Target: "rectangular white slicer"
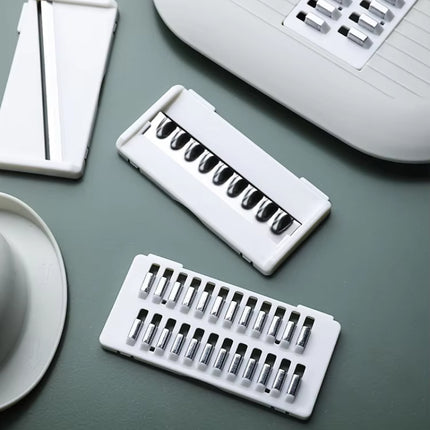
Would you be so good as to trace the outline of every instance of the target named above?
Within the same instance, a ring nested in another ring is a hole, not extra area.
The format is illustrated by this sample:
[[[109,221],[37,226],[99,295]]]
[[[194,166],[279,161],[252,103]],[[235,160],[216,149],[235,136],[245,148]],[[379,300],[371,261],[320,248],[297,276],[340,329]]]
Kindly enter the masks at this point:
[[[205,382],[220,389],[302,419],[308,418],[313,409],[340,332],[340,324],[329,315],[303,306],[292,306],[288,304],[183,268],[179,263],[152,255],[137,255],[132,264],[100,336],[100,341],[104,348],[191,378]]]
[[[153,0],[162,19],[175,34],[191,46],[272,98],[358,150],[373,156],[392,161],[414,163],[429,163],[430,157],[430,0]]]
[[[305,179],[297,177],[271,157],[217,114],[214,107],[192,90],[187,90],[180,86],[174,86],[150,108],[127,130],[118,138],[117,145],[120,155],[198,217],[204,224],[265,275],[271,274],[292,251],[329,213],[331,206],[328,197]]]
[[[23,6],[18,26],[19,36],[0,110],[0,169],[19,171],[71,178],[82,177],[98,106],[99,95],[105,74],[118,16],[117,3],[113,0],[28,0]]]

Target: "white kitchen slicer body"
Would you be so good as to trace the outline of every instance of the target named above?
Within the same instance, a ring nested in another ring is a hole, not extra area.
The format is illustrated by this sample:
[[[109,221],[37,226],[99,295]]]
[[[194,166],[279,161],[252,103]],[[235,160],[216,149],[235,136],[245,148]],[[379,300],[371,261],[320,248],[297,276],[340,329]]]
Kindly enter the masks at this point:
[[[23,6],[18,26],[19,37],[0,111],[0,169],[11,170],[73,178],[82,176],[98,105],[100,91],[105,74],[118,15],[117,3],[113,0],[28,0]]]

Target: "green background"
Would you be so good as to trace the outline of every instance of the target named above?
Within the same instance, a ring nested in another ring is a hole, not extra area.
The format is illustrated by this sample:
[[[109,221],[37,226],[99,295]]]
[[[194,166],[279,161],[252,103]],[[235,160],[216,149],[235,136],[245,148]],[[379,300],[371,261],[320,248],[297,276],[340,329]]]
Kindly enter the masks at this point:
[[[429,279],[430,243],[429,166],[398,165],[376,160],[353,150],[253,89],[182,43],[163,24],[150,1],[121,0],[121,14],[84,179],[73,181],[8,172],[0,172],[0,190],[24,200],[42,216],[56,237],[66,262],[69,285],[68,315],[63,338],[52,366],[37,388],[19,404],[0,414],[1,429],[85,429],[152,428],[159,429],[206,428],[247,429],[280,428],[299,429],[429,429]],[[99,346],[98,337],[134,255],[151,252],[183,263],[186,267],[293,304],[303,304],[335,316],[342,325],[342,332],[311,419],[305,423],[185,378],[108,353]],[[297,175],[305,177],[330,196],[333,206],[332,214],[271,278],[263,277],[186,211],[118,157],[114,144],[118,135],[171,86],[178,83],[195,90],[217,107],[220,114]],[[0,7],[0,92],[4,90],[17,38],[16,29],[22,1],[2,0]]]

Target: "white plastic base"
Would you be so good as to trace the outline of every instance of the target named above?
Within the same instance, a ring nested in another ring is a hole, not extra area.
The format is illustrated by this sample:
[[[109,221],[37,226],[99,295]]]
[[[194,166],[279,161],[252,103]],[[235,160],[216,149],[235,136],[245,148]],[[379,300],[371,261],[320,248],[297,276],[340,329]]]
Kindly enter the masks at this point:
[[[50,365],[61,338],[66,314],[67,302],[67,284],[65,268],[61,253],[55,238],[45,223],[31,208],[21,201],[9,195],[0,193],[0,388],[0,411],[9,407],[25,396],[37,385]]]
[[[59,118],[61,129],[61,156],[59,160],[46,159],[39,44],[37,6],[35,0],[28,0],[23,7],[18,27],[19,37],[0,111],[0,169],[12,170],[72,178],[77,178],[82,176],[98,105],[99,94],[105,73],[117,19],[117,6],[114,0],[53,0],[55,46],[55,60],[57,77]]]
[[[133,262],[100,337],[100,342],[105,348],[180,374],[197,379],[229,392],[302,419],[308,418],[312,411],[340,331],[340,325],[330,316],[300,305],[296,307],[287,304],[183,268],[181,264],[153,255],[138,255]]]
[[[430,162],[430,58],[428,48],[430,44],[430,11],[427,0],[407,0],[402,7],[396,7],[384,0],[378,2],[392,10],[393,18],[385,24],[379,36],[360,27],[360,31],[368,37],[372,46],[381,45],[369,58],[368,42],[363,48],[351,39],[338,33],[341,19],[331,19],[308,5],[309,0],[220,0],[214,1],[188,0],[154,0],[158,12],[169,28],[185,42],[256,88],[351,146],[370,155],[392,161],[415,163]],[[347,3],[344,26],[359,28],[349,17],[353,12],[375,16],[355,0],[325,0],[342,8]],[[321,32],[295,17],[297,3],[303,4],[303,13],[312,12],[332,30]],[[287,18],[288,24],[292,18],[303,31],[283,25]],[[340,49],[333,46],[331,34],[337,34],[335,38]],[[398,20],[413,2],[412,7],[403,19]],[[363,67],[358,70],[350,64]],[[382,41],[388,32],[388,38]]]
[[[117,147],[121,155],[142,173],[146,175],[174,198],[190,210],[208,227],[264,274],[271,274],[293,250],[329,213],[331,206],[327,196],[303,178],[299,179],[214,112],[215,108],[194,92],[175,85],[118,138]],[[253,190],[258,190],[264,195],[253,208],[243,209],[244,197]],[[224,166],[228,166],[235,171],[223,184],[214,185],[215,173]],[[278,209],[265,221],[258,220],[258,214],[261,208],[270,201],[275,203]],[[273,232],[275,221],[284,214],[289,214],[292,218],[288,228],[277,234]],[[165,138],[157,138],[157,132],[164,119],[176,123],[175,129]],[[228,196],[228,191],[233,183],[241,178],[246,180],[246,186],[236,197]],[[186,161],[187,150],[199,144],[205,148],[193,161]],[[185,132],[192,137],[179,149],[172,149],[174,139]],[[212,155],[216,157],[216,164],[207,173],[200,170],[203,160]]]

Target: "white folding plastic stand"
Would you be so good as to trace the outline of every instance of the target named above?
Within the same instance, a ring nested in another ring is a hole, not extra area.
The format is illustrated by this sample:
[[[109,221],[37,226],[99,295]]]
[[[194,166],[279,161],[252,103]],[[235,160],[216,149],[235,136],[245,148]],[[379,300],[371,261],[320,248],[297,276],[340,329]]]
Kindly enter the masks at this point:
[[[118,15],[117,6],[115,0],[28,0],[23,7],[18,27],[19,37],[0,111],[0,169],[12,170],[72,178],[82,176],[97,110],[100,91],[105,74]]]
[[[180,86],[174,86],[120,136],[117,145],[120,154],[142,173],[146,175],[176,200],[193,212],[203,223],[264,274],[270,275],[293,250],[329,213],[331,206],[328,197],[304,178],[298,178],[218,115],[214,107],[192,90],[187,90]]]
[[[139,255],[134,259],[100,337],[100,342],[105,348],[176,373],[203,381],[223,390],[302,419],[310,416],[340,332],[340,325],[331,316],[300,305],[296,307],[183,268],[179,263],[152,255]]]

